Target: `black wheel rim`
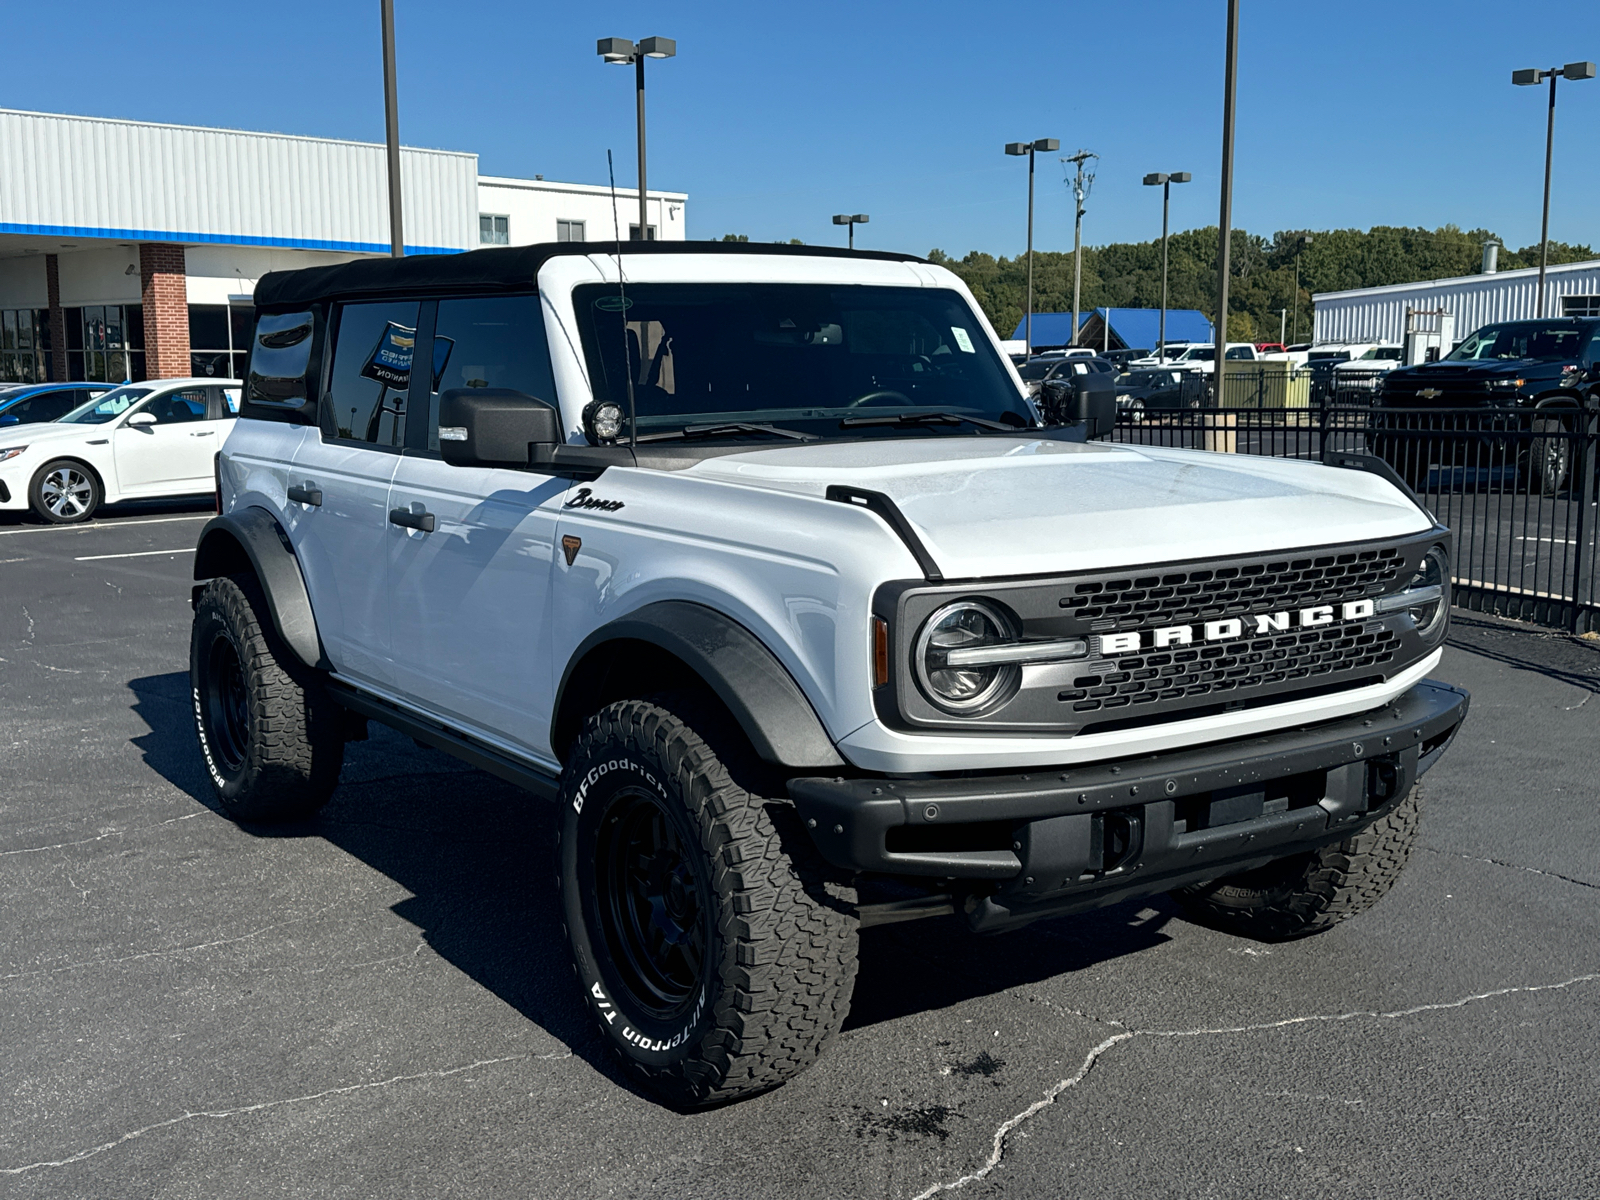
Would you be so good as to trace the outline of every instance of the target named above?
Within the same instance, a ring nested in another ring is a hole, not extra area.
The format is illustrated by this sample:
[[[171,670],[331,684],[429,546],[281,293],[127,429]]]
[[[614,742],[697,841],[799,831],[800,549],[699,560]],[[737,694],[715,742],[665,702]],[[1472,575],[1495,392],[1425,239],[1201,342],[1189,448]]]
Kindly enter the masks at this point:
[[[219,635],[213,639],[208,653],[204,697],[207,719],[207,731],[213,752],[230,773],[239,770],[244,763],[249,744],[248,702],[243,668],[236,649],[229,638]]]
[[[596,849],[596,896],[602,933],[611,958],[636,1006],[661,1020],[675,1017],[692,1004],[701,987],[709,938],[709,908],[702,883],[677,828],[658,799],[642,791],[630,789],[617,795],[601,824]]]

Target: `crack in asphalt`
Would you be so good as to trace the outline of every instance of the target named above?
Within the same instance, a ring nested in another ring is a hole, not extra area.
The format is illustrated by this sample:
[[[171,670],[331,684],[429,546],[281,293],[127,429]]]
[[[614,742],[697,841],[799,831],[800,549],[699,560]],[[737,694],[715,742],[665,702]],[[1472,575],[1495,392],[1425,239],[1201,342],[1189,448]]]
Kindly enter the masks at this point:
[[[1600,885],[1551,871],[1482,856],[1470,855],[1423,846],[1418,849],[1441,856],[1463,859],[1549,877],[1581,887],[1600,891]]]
[[[0,851],[0,857],[59,850],[93,843],[161,827],[208,814],[212,810],[206,809],[144,826],[139,826],[128,829],[112,830],[98,835],[94,837],[45,846],[29,847]]]
[[[88,1159],[150,1133],[199,1119],[219,1120],[268,1110],[288,1105],[308,1102],[416,1081],[444,1079],[484,1067],[519,1061],[554,1061],[572,1057],[572,1051],[545,1055],[522,1054],[483,1059],[458,1067],[393,1076],[388,1079],[333,1087],[317,1092],[226,1109],[192,1111],[127,1132],[110,1141],[83,1149],[58,1160],[45,1160],[13,1167],[0,1168],[0,1175],[17,1176],[39,1169],[65,1167]]]
[[[989,1156],[981,1167],[952,1181],[936,1183],[916,1195],[913,1200],[928,1200],[942,1192],[954,1191],[985,1178],[1002,1163],[1008,1135],[1043,1110],[1053,1105],[1058,1097],[1087,1079],[1098,1059],[1121,1043],[1140,1037],[1170,1039],[1233,1035],[1261,1032],[1314,1023],[1336,1023],[1362,1019],[1395,1020],[1426,1013],[1450,1010],[1508,995],[1562,990],[1600,979],[1600,971],[1554,983],[1507,987],[1475,994],[1452,1001],[1431,1003],[1393,1011],[1359,1010],[1335,1014],[1313,1014],[1245,1025],[1178,1030],[1134,1029],[1111,1035],[1090,1049],[1076,1072],[1048,1088],[1040,1099],[1002,1123],[994,1133]]]

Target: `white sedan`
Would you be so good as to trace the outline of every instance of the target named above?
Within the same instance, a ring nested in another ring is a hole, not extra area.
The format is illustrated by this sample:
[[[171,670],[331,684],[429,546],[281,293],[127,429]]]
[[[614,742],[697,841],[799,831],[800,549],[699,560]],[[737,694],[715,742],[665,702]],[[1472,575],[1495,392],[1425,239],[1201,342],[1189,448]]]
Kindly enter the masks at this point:
[[[0,434],[0,511],[31,508],[40,519],[54,524],[87,521],[101,504],[137,499],[209,494],[214,488],[214,458],[234,426],[242,388],[237,380],[195,379],[152,381],[122,386],[77,408],[56,422],[13,427]]]

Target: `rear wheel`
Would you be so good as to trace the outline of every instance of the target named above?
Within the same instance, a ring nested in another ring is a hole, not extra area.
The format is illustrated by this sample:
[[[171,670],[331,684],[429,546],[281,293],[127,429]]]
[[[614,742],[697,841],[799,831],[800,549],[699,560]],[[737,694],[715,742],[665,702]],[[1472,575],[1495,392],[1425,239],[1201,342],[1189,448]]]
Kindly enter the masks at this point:
[[[91,518],[103,499],[99,480],[85,464],[68,458],[47,463],[36,472],[30,484],[29,499],[33,511],[43,521],[60,524],[84,522]]]
[[[344,745],[344,712],[307,669],[295,662],[271,629],[264,598],[253,576],[210,580],[197,602],[191,640],[192,697],[200,744],[209,775],[223,809],[235,820],[254,822],[289,821],[308,817],[324,806],[338,780]]]
[[[611,703],[587,722],[568,759],[563,778],[558,880],[575,970],[600,1029],[635,1079],[680,1108],[699,1108],[738,1099],[778,1085],[813,1062],[846,1018],[856,971],[857,941],[853,891],[832,877],[788,803],[763,799],[736,781],[728,766],[750,755],[728,722],[687,696]]]
[[[1415,788],[1387,814],[1355,835],[1315,851],[1284,858],[1257,869],[1175,891],[1173,895],[1193,921],[1222,931],[1265,941],[1283,941],[1314,934],[1367,910],[1386,894],[1406,864],[1416,836],[1421,805],[1420,788]]]

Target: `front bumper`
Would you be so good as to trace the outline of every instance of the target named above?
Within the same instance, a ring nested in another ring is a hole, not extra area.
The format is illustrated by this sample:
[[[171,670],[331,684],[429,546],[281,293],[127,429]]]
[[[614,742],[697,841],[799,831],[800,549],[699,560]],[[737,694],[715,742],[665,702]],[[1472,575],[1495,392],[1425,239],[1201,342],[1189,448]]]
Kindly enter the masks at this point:
[[[1466,715],[1470,696],[1461,689],[1427,679],[1380,709],[1261,736],[1090,765],[1006,775],[925,778],[795,778],[789,793],[824,857],[838,868],[972,882],[965,908],[969,924],[982,931],[1006,928],[1043,916],[1093,907],[1247,869],[1345,837],[1384,814],[1442,754]]]

